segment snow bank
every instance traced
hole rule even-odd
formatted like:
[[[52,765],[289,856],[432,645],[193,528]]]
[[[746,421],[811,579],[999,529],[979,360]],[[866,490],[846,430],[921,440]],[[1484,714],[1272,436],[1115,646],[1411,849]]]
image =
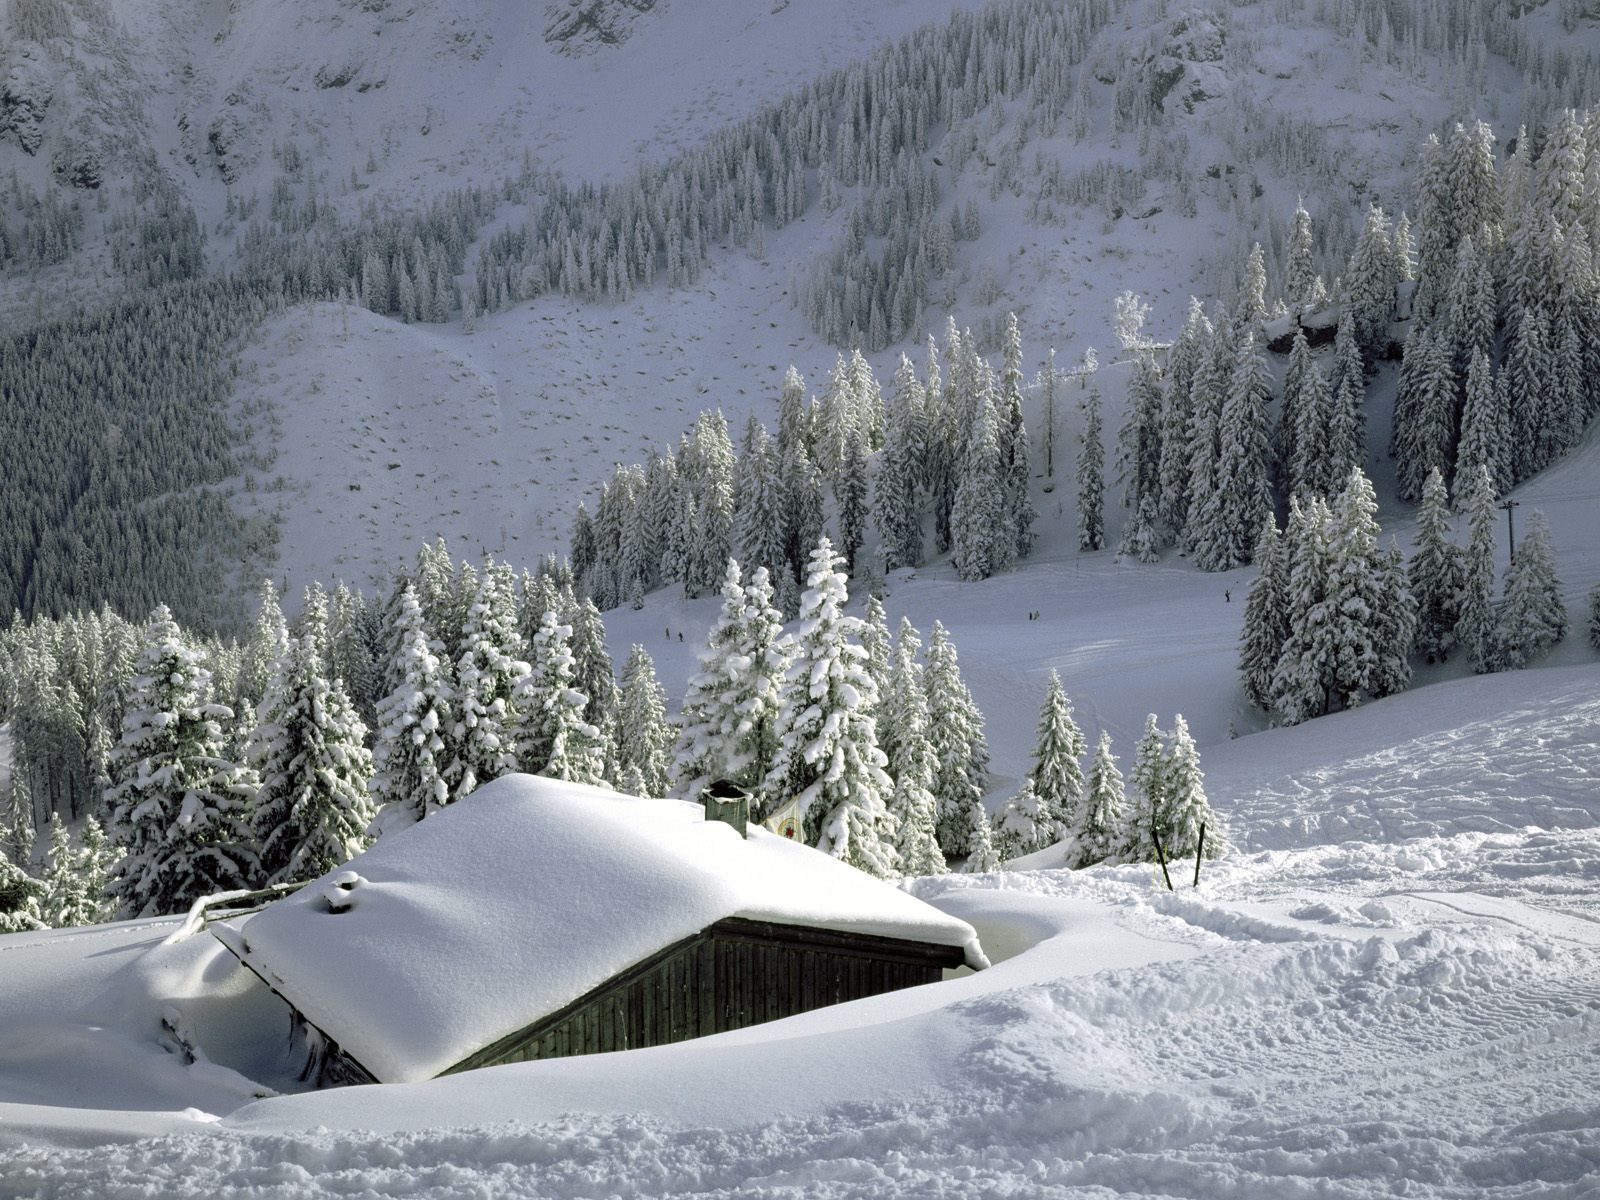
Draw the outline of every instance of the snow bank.
[[[726,918],[737,917],[962,946],[972,966],[985,964],[972,926],[808,847],[754,828],[744,841],[726,824],[706,821],[699,804],[625,797],[598,789],[520,775],[495,781],[425,822],[387,836],[352,863],[249,919],[241,929],[248,962],[307,1017],[385,1083],[430,1079],[476,1050],[547,1016],[647,956]],[[337,890],[342,902],[335,912],[327,900]]]

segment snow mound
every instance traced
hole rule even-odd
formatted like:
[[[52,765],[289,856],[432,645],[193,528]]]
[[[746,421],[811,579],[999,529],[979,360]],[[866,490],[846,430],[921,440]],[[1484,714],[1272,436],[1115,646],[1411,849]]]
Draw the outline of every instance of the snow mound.
[[[418,825],[390,834],[353,862],[247,920],[229,940],[275,989],[384,1083],[434,1077],[475,1051],[556,1011],[636,962],[725,918],[740,917],[964,947],[971,966],[987,965],[972,926],[808,847],[753,827],[747,841],[691,803],[626,797],[589,787],[517,774],[501,778]]]

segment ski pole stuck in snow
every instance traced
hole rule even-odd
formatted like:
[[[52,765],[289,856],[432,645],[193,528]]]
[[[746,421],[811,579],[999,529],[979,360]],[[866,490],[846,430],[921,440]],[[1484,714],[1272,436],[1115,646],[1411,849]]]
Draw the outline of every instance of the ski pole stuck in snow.
[[[1204,851],[1206,827],[1205,823],[1201,822],[1198,835],[1193,886],[1199,887],[1201,866]]]
[[[1164,881],[1169,891],[1174,890],[1168,870],[1166,859],[1158,831],[1153,824],[1151,830],[1153,839]]]

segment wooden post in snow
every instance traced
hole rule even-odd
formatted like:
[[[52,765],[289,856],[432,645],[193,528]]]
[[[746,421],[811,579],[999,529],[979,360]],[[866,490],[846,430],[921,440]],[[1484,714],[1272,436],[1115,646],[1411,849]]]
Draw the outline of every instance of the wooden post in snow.
[[[1168,869],[1166,860],[1157,829],[1153,823],[1151,830],[1163,876],[1169,891],[1174,890]]]
[[[1200,879],[1201,863],[1203,856],[1206,826],[1204,822],[1200,824],[1194,876],[1194,886],[1198,887]]]

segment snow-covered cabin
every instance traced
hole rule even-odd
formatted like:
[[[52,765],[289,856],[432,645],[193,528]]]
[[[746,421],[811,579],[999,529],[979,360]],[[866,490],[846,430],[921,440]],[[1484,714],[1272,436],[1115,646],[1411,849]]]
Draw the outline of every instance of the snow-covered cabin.
[[[838,1002],[938,980],[946,968],[987,965],[972,926],[813,849],[753,826],[746,839],[693,803],[625,797],[599,789],[517,774],[497,780],[425,821],[389,834],[352,862],[242,922],[213,926],[213,933],[319,1034],[321,1083],[407,1082],[498,1063],[649,1046],[745,1026]]]

